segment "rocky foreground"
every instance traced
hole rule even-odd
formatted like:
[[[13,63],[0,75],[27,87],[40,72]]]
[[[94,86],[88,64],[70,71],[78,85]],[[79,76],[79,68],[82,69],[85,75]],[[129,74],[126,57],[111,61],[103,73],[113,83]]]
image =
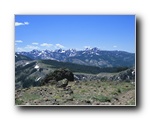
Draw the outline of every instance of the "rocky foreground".
[[[109,81],[91,80],[86,80],[82,81],[71,81],[64,87],[60,87],[54,84],[55,85],[46,85],[37,87],[33,87],[22,89],[15,90],[15,104],[18,105],[23,105],[27,106],[34,105],[45,105],[43,106],[52,105],[95,105],[99,106],[104,105],[108,106],[113,105],[111,106],[120,105],[135,105],[135,87],[134,82],[127,82]],[[59,85],[63,85],[63,82],[62,84]]]

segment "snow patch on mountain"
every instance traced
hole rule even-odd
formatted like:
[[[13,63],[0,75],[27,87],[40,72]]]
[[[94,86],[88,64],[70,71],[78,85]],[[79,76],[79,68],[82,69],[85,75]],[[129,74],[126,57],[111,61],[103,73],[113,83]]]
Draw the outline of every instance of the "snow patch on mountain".
[[[65,53],[65,50],[63,50],[59,53]]]
[[[37,77],[39,78],[35,79],[35,82],[39,81],[41,78],[42,77]]]
[[[37,65],[36,64],[34,68],[36,69],[39,69],[39,66]]]
[[[26,62],[25,65],[29,64],[29,62]]]

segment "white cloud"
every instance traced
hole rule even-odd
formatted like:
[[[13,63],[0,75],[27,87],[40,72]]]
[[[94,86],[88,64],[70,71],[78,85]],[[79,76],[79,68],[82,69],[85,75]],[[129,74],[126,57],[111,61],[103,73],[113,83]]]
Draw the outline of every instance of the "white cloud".
[[[38,46],[28,45],[24,48],[27,50],[39,49],[39,47]]]
[[[20,52],[25,51],[24,48],[17,47],[16,50],[16,51]]]
[[[84,48],[92,48],[89,46],[84,46]]]
[[[29,22],[15,22],[15,26],[28,25],[29,25]]]
[[[18,47],[17,46],[16,51],[20,52],[25,51],[30,51],[34,49],[40,49],[38,46],[28,45],[24,47]]]
[[[31,43],[34,45],[38,45],[40,43],[33,42],[35,43]]]
[[[27,45],[23,47],[16,47],[16,51],[30,51],[34,49],[40,50],[44,50],[49,48],[54,45],[46,43],[44,43],[39,45],[39,43],[34,42],[30,45]]]
[[[17,22],[15,22],[15,26],[19,26],[24,24],[23,23]]]
[[[53,46],[53,44],[43,43],[39,46],[45,47],[49,47]]]
[[[29,22],[24,22],[24,25],[29,25]]]
[[[65,48],[63,45],[59,44],[54,44],[56,45],[45,43],[40,44],[35,42],[34,42],[30,45],[27,45],[23,47],[16,47],[16,51],[20,52],[23,51],[30,51],[34,49],[40,50],[51,49],[59,49],[62,48],[60,49]]]
[[[64,46],[60,44],[56,44],[55,47],[56,48],[66,48]]]
[[[116,48],[118,46],[115,45],[112,47]]]
[[[20,43],[24,42],[21,40],[16,40],[15,42]]]

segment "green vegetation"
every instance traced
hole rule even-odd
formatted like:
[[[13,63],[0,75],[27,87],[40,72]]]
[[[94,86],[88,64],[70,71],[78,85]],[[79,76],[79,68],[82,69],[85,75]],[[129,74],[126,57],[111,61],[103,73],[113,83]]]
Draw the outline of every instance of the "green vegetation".
[[[97,74],[101,72],[113,73],[122,71],[128,69],[128,67],[107,67],[101,68],[93,66],[80,65],[78,64],[64,62],[60,62],[52,60],[41,60],[39,61],[45,64],[53,66],[51,67],[56,69],[61,68],[67,68],[74,72],[87,73],[93,74]]]
[[[40,96],[35,94],[31,94],[26,92],[25,94],[24,92],[23,98],[25,101],[32,100],[40,99]]]
[[[97,95],[99,96],[95,96],[92,98],[101,102],[111,102],[111,98],[103,95]]]
[[[15,102],[16,105],[21,105],[25,102],[21,99],[16,99]]]

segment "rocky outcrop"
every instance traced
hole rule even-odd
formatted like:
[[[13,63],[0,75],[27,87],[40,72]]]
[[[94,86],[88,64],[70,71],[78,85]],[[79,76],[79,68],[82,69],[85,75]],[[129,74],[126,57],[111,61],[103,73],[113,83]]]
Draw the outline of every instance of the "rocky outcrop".
[[[67,86],[69,80],[70,81],[74,81],[74,76],[72,72],[68,69],[65,69],[62,68],[58,69],[53,72],[49,74],[43,79],[42,84],[43,85],[48,83],[52,84],[50,83],[55,84],[59,87],[63,86],[61,87]]]
[[[128,69],[124,71],[123,71],[118,74],[114,76],[114,80],[128,81],[132,80],[135,81],[135,69],[133,68],[129,68],[131,69]]]
[[[61,80],[65,78],[69,81],[74,81],[74,76],[72,72],[68,69],[66,69],[60,68],[62,69],[58,69],[53,72],[52,75],[56,81],[57,81]]]

